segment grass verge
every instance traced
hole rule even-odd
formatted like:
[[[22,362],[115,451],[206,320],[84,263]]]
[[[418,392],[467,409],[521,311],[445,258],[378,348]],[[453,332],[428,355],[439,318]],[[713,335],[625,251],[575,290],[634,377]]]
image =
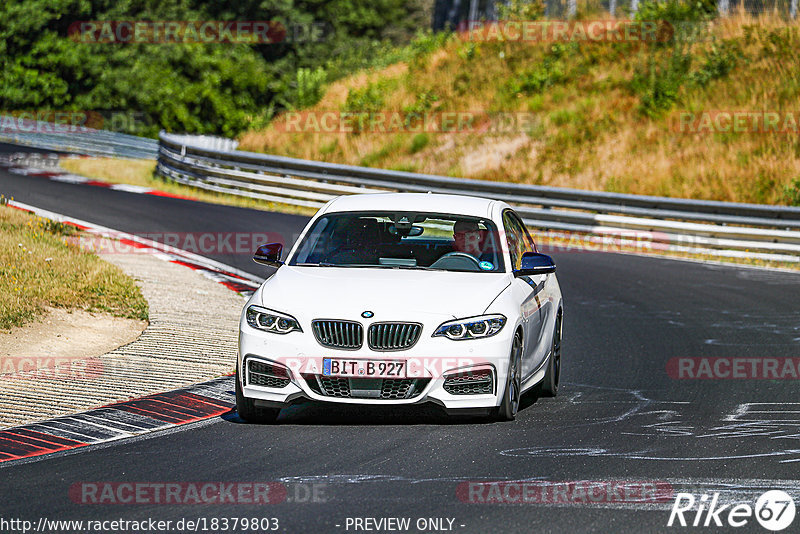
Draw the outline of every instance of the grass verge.
[[[94,254],[80,250],[77,246],[68,243],[67,238],[78,233],[73,227],[31,215],[16,209],[0,205],[0,329],[6,330],[30,322],[43,313],[46,306],[108,313],[120,317],[148,320],[148,304],[132,279],[115,266],[104,261]]]

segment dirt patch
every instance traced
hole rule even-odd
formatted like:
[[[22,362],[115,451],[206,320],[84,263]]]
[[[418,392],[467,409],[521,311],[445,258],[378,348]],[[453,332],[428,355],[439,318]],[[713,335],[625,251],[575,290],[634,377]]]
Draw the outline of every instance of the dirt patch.
[[[511,139],[486,140],[461,159],[460,165],[468,177],[490,170],[498,169],[503,163],[503,162],[523,146],[529,142],[529,138],[524,134]]]
[[[99,313],[91,313],[80,310],[51,309],[45,316],[35,322],[0,333],[0,358],[31,358],[36,360],[57,359],[79,359],[100,356],[133,341],[139,337],[147,325],[146,321],[121,318]]]

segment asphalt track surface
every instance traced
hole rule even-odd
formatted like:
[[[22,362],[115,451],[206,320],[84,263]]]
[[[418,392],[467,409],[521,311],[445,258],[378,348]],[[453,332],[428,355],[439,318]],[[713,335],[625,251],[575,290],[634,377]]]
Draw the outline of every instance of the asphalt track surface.
[[[796,380],[680,380],[669,377],[666,362],[676,357],[800,357],[800,275],[796,274],[608,253],[554,253],[565,302],[562,388],[557,399],[527,399],[515,423],[490,423],[474,419],[448,419],[429,407],[400,410],[303,406],[284,411],[277,426],[244,425],[234,414],[148,436],[0,466],[0,518],[168,520],[233,517],[277,517],[282,532],[356,532],[347,518],[411,517],[410,533],[436,530],[415,528],[418,518],[451,518],[454,532],[660,532],[674,530],[666,527],[672,499],[661,503],[607,502],[588,504],[581,501],[513,504],[463,502],[457,489],[464,481],[598,481],[657,482],[698,496],[720,492],[720,502],[749,502],[768,489],[786,489],[800,506],[800,382]],[[291,241],[306,220],[302,217],[129,193],[0,172],[0,193],[26,203],[128,232],[276,231]],[[70,499],[69,488],[77,482],[283,482],[290,498],[275,505],[80,504]],[[243,255],[218,254],[213,258],[262,276],[266,272]],[[744,528],[723,530],[766,532],[752,517]],[[314,503],[305,497],[312,486],[318,493]],[[800,513],[787,532],[800,529]]]

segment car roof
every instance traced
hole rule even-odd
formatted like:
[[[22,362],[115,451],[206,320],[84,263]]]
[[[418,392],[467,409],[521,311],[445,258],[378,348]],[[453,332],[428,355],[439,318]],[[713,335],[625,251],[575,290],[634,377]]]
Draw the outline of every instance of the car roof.
[[[485,198],[459,195],[424,193],[371,193],[369,194],[358,194],[339,197],[330,202],[324,210],[325,213],[347,211],[400,211],[423,212],[463,215],[481,217],[491,217],[491,211],[498,201]]]

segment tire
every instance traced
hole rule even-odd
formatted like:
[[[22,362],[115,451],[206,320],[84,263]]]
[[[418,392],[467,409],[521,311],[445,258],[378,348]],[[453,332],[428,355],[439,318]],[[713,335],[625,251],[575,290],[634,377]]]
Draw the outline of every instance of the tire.
[[[257,407],[252,399],[244,397],[239,377],[238,369],[235,378],[235,386],[236,406],[237,412],[240,418],[250,423],[274,423],[277,419],[280,412],[280,408],[269,408]]]
[[[503,398],[500,405],[497,409],[496,418],[501,421],[510,421],[514,420],[518,411],[521,397],[521,366],[522,340],[520,334],[515,334],[510,356],[510,364],[504,391]]]
[[[539,388],[539,392],[542,397],[554,397],[557,395],[560,381],[561,369],[561,348],[562,326],[562,315],[560,312],[557,317],[551,350],[551,354],[546,373]]]

